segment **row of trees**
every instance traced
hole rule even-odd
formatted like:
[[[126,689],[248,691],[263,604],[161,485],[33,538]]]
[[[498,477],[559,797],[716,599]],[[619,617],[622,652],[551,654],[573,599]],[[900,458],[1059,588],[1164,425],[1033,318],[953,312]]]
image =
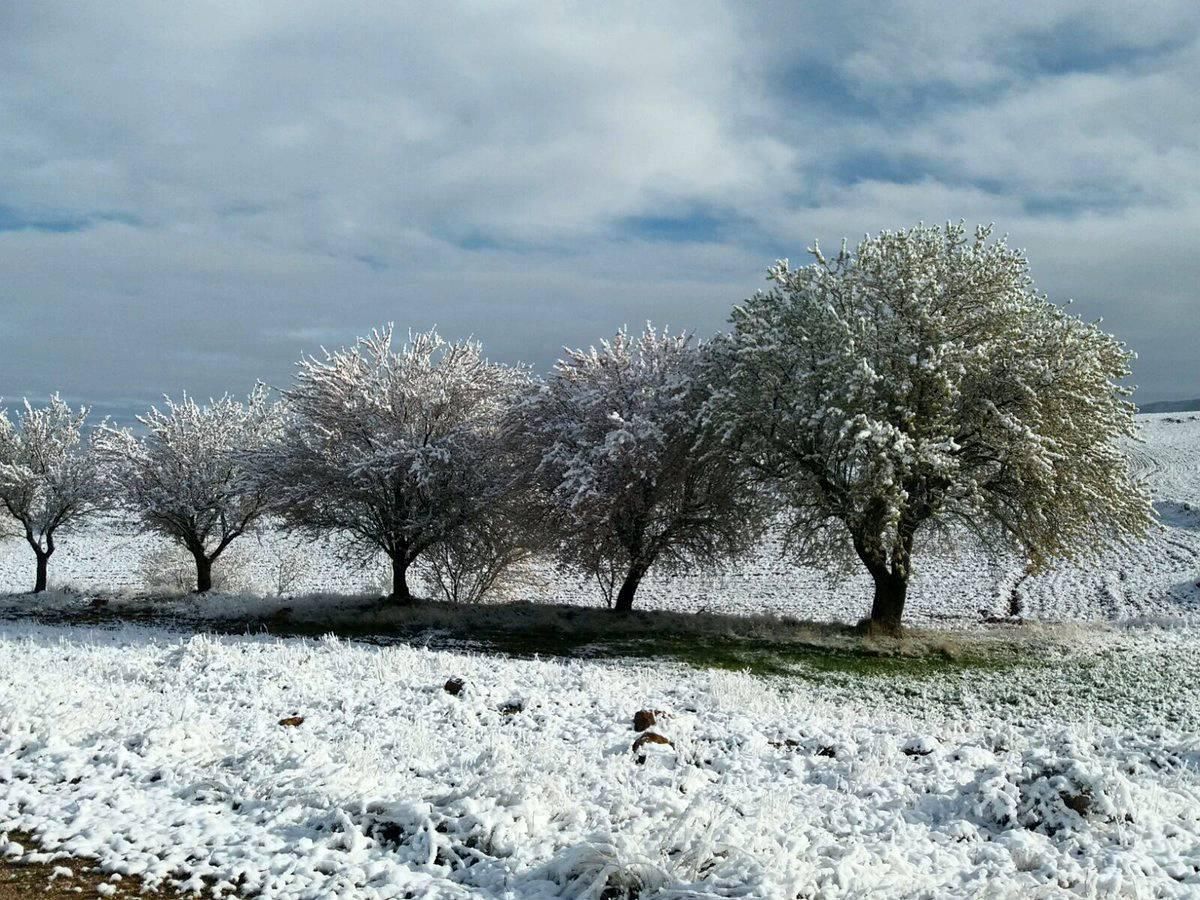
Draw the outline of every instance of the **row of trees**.
[[[1024,254],[980,229],[950,226],[881,233],[828,260],[814,245],[814,263],[796,270],[781,261],[769,273],[773,286],[734,309],[731,331],[707,343],[647,328],[640,336],[622,331],[593,349],[568,351],[547,378],[487,360],[476,341],[448,342],[429,331],[396,348],[390,328],[301,364],[279,403],[261,386],[245,401],[171,402],[141,418],[141,434],[102,425],[85,441],[85,414],[54,398],[47,407],[0,415],[0,502],[19,525],[37,558],[36,590],[43,589],[57,531],[115,503],[188,550],[195,559],[198,591],[210,589],[213,564],[233,541],[268,517],[308,537],[333,536],[349,558],[389,557],[396,602],[410,602],[409,567],[423,558],[450,597],[478,597],[514,562],[540,552],[595,578],[611,606],[627,611],[649,571],[716,566],[751,549],[767,526],[782,526],[786,548],[802,561],[834,565],[857,559],[875,580],[871,627],[899,631],[915,551],[925,537],[969,538],[1022,551],[1035,571],[1058,559],[1075,559],[1144,532],[1152,518],[1148,497],[1133,477],[1119,441],[1136,436],[1126,379],[1131,356],[1116,339],[1052,304],[1034,289]]]

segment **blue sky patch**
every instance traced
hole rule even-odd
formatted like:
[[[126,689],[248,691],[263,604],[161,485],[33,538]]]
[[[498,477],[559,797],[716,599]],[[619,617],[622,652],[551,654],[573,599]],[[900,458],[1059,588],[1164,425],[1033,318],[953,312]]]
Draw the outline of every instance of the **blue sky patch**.
[[[134,226],[141,224],[135,216],[119,213],[97,213],[81,215],[24,212],[14,207],[0,204],[0,232],[29,231],[56,233],[70,233],[82,231],[101,222],[114,222]]]
[[[710,243],[752,237],[757,231],[752,220],[734,213],[702,209],[698,209],[678,214],[629,216],[618,219],[616,229],[620,237],[649,241],[676,243]]]
[[[1083,18],[1065,20],[1046,30],[1014,36],[1011,56],[1013,65],[1032,74],[1060,76],[1079,73],[1100,73],[1139,66],[1187,45],[1195,38],[1194,33],[1183,34],[1167,40],[1140,45],[1123,42],[1117,35],[1102,34]]]

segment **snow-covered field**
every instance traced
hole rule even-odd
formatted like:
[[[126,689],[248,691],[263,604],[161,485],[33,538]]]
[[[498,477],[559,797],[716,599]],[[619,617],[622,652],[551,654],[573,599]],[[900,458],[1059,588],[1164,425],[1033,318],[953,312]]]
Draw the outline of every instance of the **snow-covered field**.
[[[96,856],[114,870],[273,897],[624,897],[630,885],[647,897],[911,897],[1198,896],[1200,886],[1200,740],[1194,727],[1200,668],[1195,629],[1079,633],[1086,650],[1035,665],[895,678],[854,675],[769,679],[664,666],[498,659],[418,649],[260,638],[181,637],[141,630],[94,632],[7,624],[0,648],[0,827],[35,832],[46,849]],[[643,707],[665,712],[653,729],[674,742],[632,751],[631,717]],[[442,688],[451,676],[467,684],[457,697]]]
[[[1200,622],[1200,428],[1200,414],[1140,416],[1146,442],[1131,448],[1137,465],[1154,490],[1161,522],[1145,543],[1082,566],[1063,566],[1037,577],[1024,578],[1022,565],[1015,559],[991,560],[969,549],[956,556],[921,554],[905,618],[914,624],[945,625],[976,623],[987,617],[1006,617],[1015,609],[1023,619],[1062,620],[1186,619]],[[863,572],[833,583],[822,571],[795,566],[768,544],[760,555],[718,574],[649,575],[638,592],[637,607],[734,613],[774,613],[810,620],[855,622],[867,613],[872,588]],[[160,539],[121,532],[110,527],[95,527],[63,537],[50,566],[51,583],[85,590],[145,592],[142,561],[162,545]],[[290,558],[304,557],[303,575],[289,592],[386,592],[382,567],[367,571],[345,566],[326,546],[305,546],[301,555],[277,534],[269,533],[235,542],[233,553],[251,592],[266,594],[278,587],[273,572]],[[601,601],[591,581],[566,577],[544,566],[521,598],[593,605]],[[32,585],[33,555],[20,540],[0,542],[0,592],[24,592]]]
[[[956,625],[966,643],[982,637],[968,625],[1018,606],[1026,619],[1079,620],[1075,624],[1005,628],[1012,640],[1028,641],[1028,657],[977,665],[946,662],[881,675],[846,666],[797,664],[791,676],[766,678],[665,663],[523,659],[337,641],[196,635],[129,626],[93,629],[22,622],[18,614],[27,597],[6,599],[0,629],[0,830],[34,834],[44,852],[96,857],[112,871],[263,898],[682,898],[1200,896],[1200,518],[1200,416],[1144,416],[1146,441],[1135,457],[1155,491],[1162,524],[1145,544],[1085,569],[1069,568],[1022,581],[1016,564],[963,557],[928,560],[912,596],[914,623]],[[855,620],[863,613],[868,590],[859,578],[837,586],[767,555],[725,575],[651,580],[639,606],[785,613],[803,618]],[[60,583],[135,591],[145,540],[97,531],[64,539],[53,565]],[[321,553],[300,591],[365,589],[376,575],[346,571]],[[0,549],[0,590],[22,590],[30,573],[20,545]],[[673,742],[633,748],[632,715],[642,709],[661,711],[652,730]],[[595,602],[585,587],[547,574],[539,591],[548,600]],[[265,585],[275,553],[268,537],[250,566]],[[450,677],[465,681],[457,697],[443,688]],[[30,851],[0,839],[0,854]]]

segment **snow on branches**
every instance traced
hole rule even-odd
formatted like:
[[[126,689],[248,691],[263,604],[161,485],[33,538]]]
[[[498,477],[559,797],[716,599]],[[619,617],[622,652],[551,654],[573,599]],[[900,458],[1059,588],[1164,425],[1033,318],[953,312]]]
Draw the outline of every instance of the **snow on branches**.
[[[96,436],[96,449],[104,461],[107,475],[117,489],[120,501],[132,511],[144,529],[164,535],[193,554],[197,571],[197,592],[203,593],[212,587],[212,565],[233,541],[253,527],[268,510],[267,498],[250,465],[252,455],[277,438],[281,423],[279,405],[270,400],[266,387],[259,385],[244,403],[228,396],[201,406],[185,395],[180,403],[165,397],[164,409],[154,408],[138,419],[147,433],[139,437],[126,430],[102,428]]]
[[[1132,475],[1120,441],[1135,437],[1134,409],[1121,382],[1129,375],[1130,352],[1100,328],[1069,315],[1035,290],[1024,253],[990,238],[990,229],[949,225],[880,233],[829,260],[814,246],[815,263],[795,270],[782,261],[768,272],[776,287],[756,295],[733,312],[734,331],[722,347],[731,375],[731,387],[712,404],[710,416],[741,449],[744,462],[791,503],[791,541],[805,558],[839,556],[852,549],[876,580],[872,622],[887,631],[899,628],[917,532],[958,524],[986,539],[1017,547],[1037,570],[1056,558],[1077,558],[1147,529],[1151,514],[1147,497]]]
[[[526,402],[521,411],[524,430],[540,453],[535,472],[551,510],[560,561],[596,576],[608,600],[622,610],[630,609],[639,583],[652,566],[707,566],[745,549],[755,540],[759,501],[722,441],[700,416],[717,374],[705,366],[707,348],[686,335],[671,335],[648,328],[638,337],[624,331],[588,351],[568,350],[545,385]]]
[[[408,568],[427,550],[454,537],[488,511],[512,485],[500,436],[506,411],[529,382],[524,370],[488,362],[476,341],[447,342],[434,331],[414,334],[395,352],[391,327],[359,340],[355,346],[301,361],[292,387],[284,393],[289,413],[284,441],[262,456],[260,470],[284,523],[311,535],[335,535],[350,554],[361,558],[383,552],[393,564],[393,598],[404,603],[412,599],[407,579]]]
[[[42,411],[26,406],[16,425],[0,413],[0,502],[23,529],[37,557],[40,590],[57,529],[98,506],[104,478],[146,529],[165,534],[194,555],[199,591],[210,587],[212,564],[232,541],[269,513],[304,536],[332,536],[354,560],[385,554],[392,563],[392,597],[410,601],[408,570],[416,562],[447,598],[476,600],[534,551],[552,545],[560,563],[597,577],[610,604],[626,611],[650,568],[707,567],[746,550],[759,536],[769,501],[781,501],[787,544],[803,562],[861,564],[874,578],[873,628],[899,631],[917,542],[973,536],[990,547],[1021,552],[1034,572],[1059,559],[1077,560],[1147,531],[1153,509],[1124,452],[1137,435],[1126,381],[1132,356],[1117,339],[1049,302],[1034,286],[1025,255],[983,229],[952,225],[880,232],[828,258],[814,244],[812,264],[795,269],[783,260],[768,270],[773,286],[733,310],[732,331],[707,344],[652,329],[618,335],[589,350],[569,350],[543,384],[523,369],[490,363],[475,341],[446,342],[435,331],[413,334],[396,350],[391,327],[322,357],[302,359],[281,409],[261,387],[243,404],[227,397],[202,407],[187,397],[143,416],[144,436],[102,426],[94,442],[104,476],[80,446],[84,412],[74,413],[57,397]]]
[[[34,593],[46,589],[48,560],[55,550],[55,535],[60,528],[69,527],[94,512],[101,501],[103,492],[98,481],[95,460],[83,445],[82,434],[88,411],[85,407],[76,412],[55,394],[46,407],[34,408],[26,400],[14,423],[6,409],[0,409],[0,506],[15,519],[36,557],[37,567]]]

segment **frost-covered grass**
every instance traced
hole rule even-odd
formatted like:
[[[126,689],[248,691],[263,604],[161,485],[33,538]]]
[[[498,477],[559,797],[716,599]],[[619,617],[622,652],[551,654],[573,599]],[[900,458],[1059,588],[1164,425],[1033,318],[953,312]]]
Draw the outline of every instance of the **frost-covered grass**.
[[[45,851],[94,856],[115,871],[269,897],[621,897],[740,896],[750,897],[969,896],[1194,896],[1200,889],[1200,745],[1194,714],[1200,682],[1197,630],[1079,628],[1037,665],[950,668],[877,677],[844,670],[771,677],[658,663],[520,659],[392,646],[246,636],[184,636],[132,626],[110,631],[6,623],[0,647],[0,828],[34,833]],[[632,752],[631,718],[639,708],[665,712],[653,729],[674,741]],[[458,697],[442,689],[451,676],[467,685]]]

